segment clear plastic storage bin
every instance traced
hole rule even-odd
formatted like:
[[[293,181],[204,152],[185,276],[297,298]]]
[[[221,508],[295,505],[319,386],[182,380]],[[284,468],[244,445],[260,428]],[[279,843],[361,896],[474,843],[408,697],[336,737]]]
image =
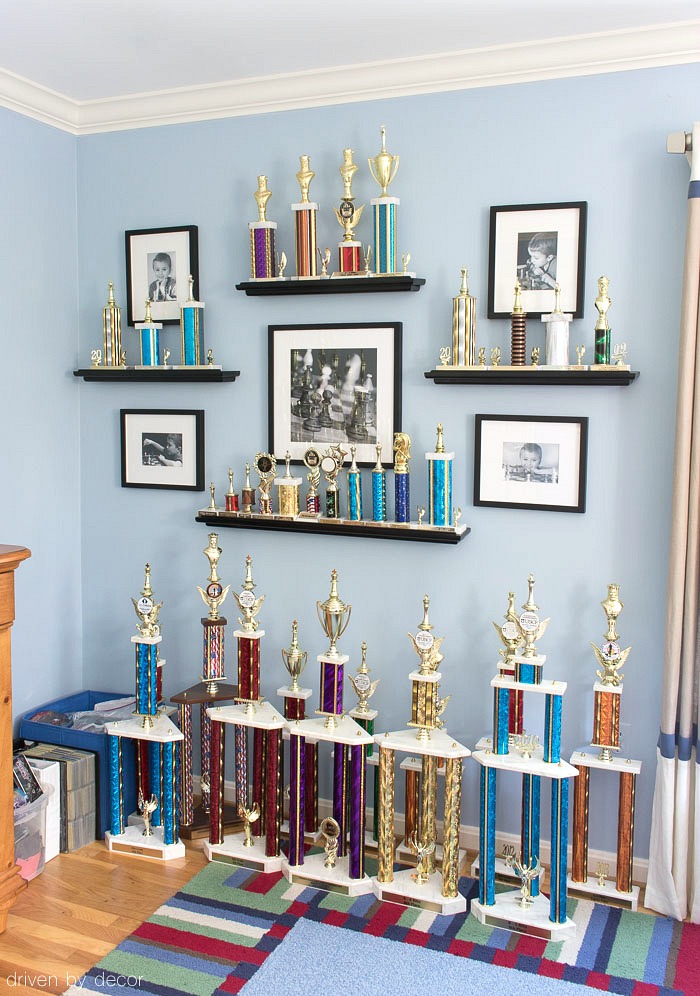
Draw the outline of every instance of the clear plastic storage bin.
[[[20,876],[29,882],[44,870],[45,858],[46,810],[50,795],[54,791],[52,786],[46,786],[42,795],[33,802],[14,810],[14,836],[15,860],[20,870]]]

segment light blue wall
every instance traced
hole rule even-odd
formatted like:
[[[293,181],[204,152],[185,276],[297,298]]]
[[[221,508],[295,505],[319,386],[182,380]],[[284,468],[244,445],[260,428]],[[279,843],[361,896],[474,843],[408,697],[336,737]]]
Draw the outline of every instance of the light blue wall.
[[[73,137],[0,108],[0,143],[4,151],[0,203],[3,232],[0,242],[0,286],[1,290],[0,351],[3,372],[0,393],[0,522],[2,526],[1,543],[30,547],[33,556],[16,571],[16,622],[13,629],[13,682],[15,715],[82,684],[80,543],[80,436],[79,413],[80,392],[71,373],[77,342],[76,141]]]
[[[66,335],[52,374],[62,384],[73,361],[87,366],[90,348],[101,341],[101,312],[109,278],[125,311],[123,230],[185,224],[199,225],[201,296],[207,306],[207,342],[223,366],[242,370],[235,384],[200,386],[81,384],[65,404],[81,399],[84,685],[95,688],[133,687],[131,596],[139,592],[147,559],[162,610],[167,694],[195,683],[201,672],[201,602],[195,586],[205,581],[207,529],[193,520],[209,494],[122,489],[119,480],[119,408],[202,408],[206,410],[206,481],[215,480],[221,501],[231,464],[240,486],[244,462],[267,447],[267,324],[399,320],[404,323],[403,428],[413,439],[412,504],[425,500],[424,450],[433,448],[436,422],[444,422],[448,448],[456,450],[456,496],[472,535],[455,547],[221,529],[221,574],[235,586],[243,579],[245,554],[252,553],[258,592],[264,592],[263,686],[271,699],[284,678],[279,649],[288,645],[293,617],[311,660],[325,648],[314,604],[328,594],[330,570],[339,569],[341,596],[354,607],[343,647],[356,667],[363,638],[379,685],[377,730],[403,727],[411,712],[408,673],[416,663],[406,633],[420,622],[423,593],[431,595],[431,619],[444,640],[443,693],[453,695],[445,716],[452,735],[471,746],[491,726],[491,680],[499,655],[491,620],[502,620],[509,588],[524,602],[528,572],[536,574],[536,599],[551,623],[540,650],[547,654],[546,675],[568,681],[563,732],[566,754],[590,739],[595,662],[588,641],[603,638],[606,583],[618,581],[625,606],[618,628],[625,646],[632,644],[622,705],[623,750],[645,762],[637,796],[637,854],[647,855],[659,707],[675,398],[677,337],[688,169],[684,158],[665,155],[665,134],[692,124],[700,67],[691,66],[392,100],[85,137],[78,142],[79,350],[74,358]],[[485,319],[489,205],[586,200],[589,206],[585,317],[572,328],[572,345],[584,341],[592,354],[596,277],[610,276],[614,340],[625,340],[640,380],[628,388],[439,387],[423,378],[450,334],[451,298],[459,290],[459,268],[466,264],[479,302],[478,343],[508,350],[509,324]],[[417,294],[248,299],[233,286],[249,274],[247,222],[255,217],[255,176],[265,172],[273,192],[267,215],[279,222],[280,244],[292,258],[290,203],[298,199],[298,155],[308,152],[316,174],[311,193],[321,204],[318,244],[335,246],[340,232],[331,208],[339,201],[341,149],[352,145],[360,169],[353,189],[360,204],[378,192],[363,163],[379,149],[379,124],[387,124],[388,148],[402,157],[392,192],[401,197],[399,243],[427,285]],[[475,412],[589,416],[588,504],[586,515],[476,508],[471,505],[474,418]],[[615,849],[616,785],[604,777],[593,780],[591,846]],[[477,765],[466,764],[463,821],[478,822]],[[505,783],[499,825],[514,831],[518,824],[519,785]],[[228,675],[235,679],[235,640],[228,638]],[[124,335],[131,363],[138,355],[134,332]],[[543,340],[538,321],[528,330],[529,346]],[[305,676],[317,695],[316,661]],[[367,242],[370,228],[366,215],[357,233]],[[177,332],[168,332],[177,356]]]

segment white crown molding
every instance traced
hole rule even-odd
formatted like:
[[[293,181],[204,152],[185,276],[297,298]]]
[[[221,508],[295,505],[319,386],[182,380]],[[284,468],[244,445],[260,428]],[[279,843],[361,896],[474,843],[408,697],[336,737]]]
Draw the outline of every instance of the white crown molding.
[[[264,77],[97,100],[76,101],[0,69],[0,105],[77,135],[105,132],[405,96],[511,84],[700,62],[700,19],[631,30],[607,32],[490,47],[422,57]]]

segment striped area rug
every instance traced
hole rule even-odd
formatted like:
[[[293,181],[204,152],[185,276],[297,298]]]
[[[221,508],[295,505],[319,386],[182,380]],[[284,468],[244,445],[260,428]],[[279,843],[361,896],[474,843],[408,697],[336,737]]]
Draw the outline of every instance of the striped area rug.
[[[291,978],[285,957],[285,943],[291,952],[295,924],[322,924],[332,928],[337,950],[356,941],[347,931],[401,944],[402,963],[411,967],[411,948],[442,953],[427,992],[478,992],[505,993],[584,992],[586,988],[636,996],[700,994],[700,926],[640,913],[634,913],[583,900],[569,900],[568,913],[578,926],[574,940],[550,942],[481,924],[467,913],[451,917],[377,901],[374,896],[347,897],[288,883],[279,873],[265,874],[213,861],[139,928],[67,991],[71,995],[109,992],[111,996],[211,996],[250,991],[279,996],[324,991],[345,996],[375,996],[371,960],[362,963],[348,976],[326,971],[319,975],[319,956],[309,956],[308,978]],[[468,900],[477,895],[477,882],[465,877],[459,887]],[[491,975],[473,975],[482,965],[500,969],[499,982]],[[464,971],[457,989],[450,988],[451,966]],[[401,988],[402,995],[427,993],[416,975],[415,989]],[[258,987],[254,981],[258,971],[266,986]],[[327,931],[321,947],[328,951]],[[420,972],[432,971],[421,962]]]

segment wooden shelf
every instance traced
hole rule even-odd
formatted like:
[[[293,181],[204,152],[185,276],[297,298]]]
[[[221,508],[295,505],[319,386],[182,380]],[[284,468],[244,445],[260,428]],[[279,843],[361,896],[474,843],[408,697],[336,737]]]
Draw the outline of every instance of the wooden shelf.
[[[206,367],[193,367],[185,369],[178,369],[162,367],[153,368],[115,367],[92,367],[73,371],[74,376],[81,377],[86,381],[119,382],[203,382],[216,383],[234,381],[240,375],[240,371],[230,371]]]
[[[196,514],[196,521],[215,527],[227,527],[283,531],[305,534],[347,535],[386,539],[439,543],[454,545],[462,541],[470,531],[469,527],[462,525],[455,527],[439,527],[414,523],[404,524],[367,521],[355,521],[317,517],[298,517],[294,519],[273,514],[229,512],[222,510],[215,512],[205,508]]]
[[[546,369],[529,367],[515,368],[509,367],[465,368],[439,367],[424,373],[425,378],[432,379],[436,384],[507,385],[565,385],[588,386],[627,386],[639,377],[639,371],[623,370],[597,370],[590,368],[586,370],[566,369]]]
[[[244,291],[248,296],[269,296],[349,293],[417,291],[426,283],[425,278],[400,275],[385,276],[291,279],[273,280],[250,280],[236,284],[236,289]]]

